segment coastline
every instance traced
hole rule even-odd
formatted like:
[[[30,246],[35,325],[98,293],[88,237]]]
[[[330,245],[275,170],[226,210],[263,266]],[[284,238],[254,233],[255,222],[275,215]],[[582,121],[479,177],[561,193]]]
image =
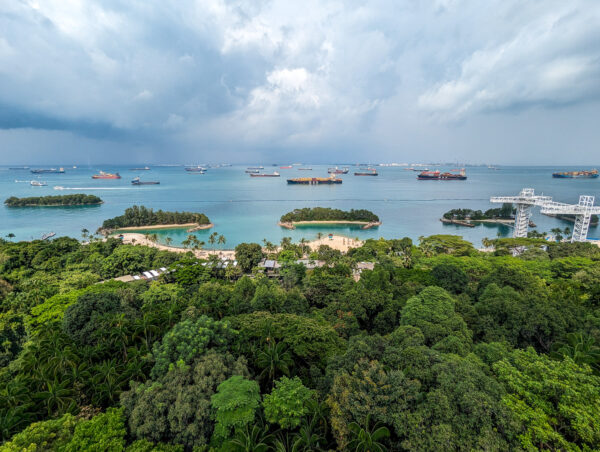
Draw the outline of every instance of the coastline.
[[[28,207],[26,208],[37,207],[77,207],[98,206],[105,203],[103,201],[99,203],[72,204],[49,204],[45,205],[37,204],[15,205],[10,205],[5,203],[6,207],[11,208]]]
[[[123,227],[112,230],[112,234],[122,231],[129,231],[152,230],[184,229],[186,228],[189,230],[186,232],[193,232],[199,230],[203,230],[212,228],[215,224],[211,223],[201,225],[197,223],[187,223],[183,224],[156,225],[142,226],[137,226]]]
[[[362,225],[362,229],[368,229],[379,226],[382,224],[380,221],[376,222],[356,221],[348,220],[317,220],[313,221],[301,221],[283,222],[279,221],[278,224],[281,227],[292,230],[297,226],[308,225],[332,224],[339,225],[349,224],[352,225]]]

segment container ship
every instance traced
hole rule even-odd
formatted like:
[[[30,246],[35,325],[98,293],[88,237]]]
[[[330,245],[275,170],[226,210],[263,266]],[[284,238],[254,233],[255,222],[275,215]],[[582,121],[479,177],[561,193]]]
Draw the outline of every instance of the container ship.
[[[265,168],[262,166],[259,166],[255,167],[247,167],[247,170],[262,170]]]
[[[101,171],[98,173],[100,174],[92,175],[92,179],[121,179],[121,176],[117,173],[108,173]]]
[[[420,173],[417,177],[418,180],[466,180],[467,178],[464,168],[456,172],[458,170],[453,170],[453,172],[428,171],[424,171]]]
[[[62,167],[57,169],[56,168],[44,169],[33,169],[32,168],[31,173],[36,174],[58,173],[65,173],[64,167],[63,169]]]
[[[130,171],[146,171],[150,170],[150,167],[146,166],[145,167],[137,168],[131,168]]]
[[[599,172],[595,169],[593,170],[574,171],[564,172],[556,172],[552,174],[553,178],[595,178],[599,177]]]
[[[349,172],[349,168],[343,168],[341,169],[337,167],[333,168],[328,168],[328,173],[331,174],[346,174]]]
[[[288,179],[287,182],[289,184],[300,184],[309,185],[332,184],[342,184],[342,179],[337,178],[332,174],[331,176],[326,178],[322,177],[318,177],[310,178],[309,177],[301,178]]]
[[[278,172],[274,172],[269,174],[251,173],[250,176],[251,177],[280,177],[280,175]]]
[[[364,171],[354,172],[354,175],[357,176],[378,176],[378,173],[374,170],[367,170],[369,171]]]
[[[135,177],[131,182],[132,185],[157,185],[161,183],[158,181],[143,181],[139,178],[141,177]]]

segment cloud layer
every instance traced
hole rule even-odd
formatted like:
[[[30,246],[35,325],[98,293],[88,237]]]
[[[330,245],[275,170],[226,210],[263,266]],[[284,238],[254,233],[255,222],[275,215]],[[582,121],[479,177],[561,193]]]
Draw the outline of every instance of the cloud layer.
[[[234,1],[214,0],[146,2],[57,0],[5,2],[0,10],[0,146],[30,150],[29,157],[43,160],[56,155],[82,160],[97,159],[99,148],[107,158],[136,159],[140,157],[165,160],[165,148],[173,159],[215,160],[215,154],[232,161],[251,161],[258,158],[290,159],[302,155],[314,160],[345,160],[468,159],[482,161],[524,162],[523,149],[531,161],[541,158],[535,151],[543,147],[537,135],[551,123],[560,122],[584,162],[593,159],[598,127],[586,128],[589,116],[600,112],[600,3],[594,0],[520,2],[516,0],[360,1]],[[555,129],[556,139],[548,155],[560,157],[564,139]],[[506,128],[513,130],[512,139],[506,138]],[[13,153],[0,156],[12,161]],[[531,134],[521,132],[524,123]]]

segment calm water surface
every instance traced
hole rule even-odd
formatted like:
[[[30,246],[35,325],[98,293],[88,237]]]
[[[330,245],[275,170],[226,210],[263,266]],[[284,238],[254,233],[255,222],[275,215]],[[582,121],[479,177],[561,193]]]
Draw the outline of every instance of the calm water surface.
[[[443,213],[452,208],[486,209],[500,206],[489,204],[489,196],[517,194],[523,187],[530,187],[561,202],[577,203],[580,193],[600,197],[600,179],[552,179],[552,171],[585,169],[577,167],[503,167],[499,170],[491,170],[485,167],[467,168],[468,179],[464,181],[418,181],[416,172],[405,170],[401,167],[380,167],[378,177],[354,177],[354,167],[343,177],[343,184],[332,186],[287,185],[286,179],[292,177],[326,176],[327,166],[312,166],[313,171],[298,171],[296,166],[292,169],[275,169],[281,173],[281,178],[251,178],[244,172],[246,165],[210,169],[203,175],[185,172],[183,167],[154,167],[149,171],[134,171],[118,166],[66,168],[66,174],[33,175],[27,170],[12,170],[0,166],[0,194],[3,198],[81,193],[97,195],[104,200],[104,205],[91,207],[0,208],[0,236],[13,232],[18,240],[36,239],[49,232],[80,238],[83,227],[95,232],[104,219],[120,215],[127,207],[137,204],[157,209],[204,212],[215,225],[214,229],[195,233],[204,242],[214,230],[227,238],[226,249],[242,242],[269,240],[277,243],[284,237],[314,239],[318,233],[333,233],[362,238],[399,238],[407,236],[413,238],[435,234],[459,234],[479,246],[483,237],[509,236],[512,230],[507,226],[487,225],[470,228],[442,224],[439,220]],[[281,215],[296,208],[312,206],[336,207],[341,209],[366,208],[377,214],[383,223],[379,228],[367,230],[342,226],[318,226],[300,227],[292,231],[277,227],[277,221]],[[536,208],[533,218],[538,231],[548,231],[555,227],[564,228],[573,224],[544,216]],[[90,177],[100,170],[120,172],[122,180],[94,180]],[[184,230],[160,231],[161,240],[168,236],[178,245],[188,235]],[[139,175],[144,180],[159,180],[161,185],[132,187],[130,179]],[[47,187],[32,187],[29,183],[33,179],[48,182]],[[591,227],[589,237],[599,237],[600,231]],[[64,186],[67,190],[55,190],[53,186]],[[265,171],[271,172],[274,168],[265,166]]]

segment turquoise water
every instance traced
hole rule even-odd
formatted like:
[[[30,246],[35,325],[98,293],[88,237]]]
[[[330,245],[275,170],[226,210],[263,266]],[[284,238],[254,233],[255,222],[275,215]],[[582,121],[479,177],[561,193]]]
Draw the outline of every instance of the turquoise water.
[[[379,167],[379,177],[354,177],[352,166],[342,185],[320,186],[287,185],[286,177],[326,176],[327,166],[312,166],[314,171],[276,169],[281,173],[281,178],[250,178],[245,172],[246,165],[210,169],[203,175],[185,172],[183,167],[154,167],[149,171],[134,172],[125,167],[114,166],[67,168],[65,174],[32,175],[28,170],[12,170],[0,166],[0,194],[3,198],[81,193],[97,195],[105,201],[103,205],[90,207],[0,208],[0,236],[13,232],[18,240],[36,239],[49,232],[80,238],[83,227],[95,232],[104,219],[120,215],[126,208],[135,204],[165,210],[195,211],[205,213],[215,225],[214,229],[195,232],[200,240],[206,241],[213,230],[226,237],[224,248],[231,248],[241,242],[269,240],[277,243],[284,237],[314,239],[319,232],[340,234],[360,238],[398,238],[406,236],[416,239],[420,236],[435,234],[459,234],[479,246],[483,237],[509,236],[512,230],[507,226],[486,225],[470,228],[442,224],[439,220],[443,213],[452,208],[488,209],[495,206],[489,203],[490,196],[516,194],[524,187],[531,187],[562,202],[576,203],[580,194],[600,196],[600,179],[552,179],[552,171],[585,169],[577,167],[502,167],[497,171],[482,167],[467,168],[468,181],[416,181],[417,173],[398,167]],[[377,214],[383,223],[380,227],[368,230],[347,226],[320,226],[300,227],[295,230],[282,229],[276,224],[281,215],[295,208],[312,206],[336,207],[341,209],[366,208]],[[548,231],[552,228],[572,226],[571,223],[543,216],[536,208],[533,218],[538,231]],[[177,245],[188,235],[184,229],[158,232],[162,240],[169,235]],[[92,180],[91,176],[101,170],[121,173],[122,180]],[[144,180],[159,180],[161,185],[131,186],[130,179],[139,175]],[[48,182],[47,187],[32,187],[29,183],[33,178]],[[589,237],[598,237],[600,232],[591,227]],[[53,186],[63,186],[67,190],[55,190]],[[274,169],[265,165],[265,171],[270,172]]]

